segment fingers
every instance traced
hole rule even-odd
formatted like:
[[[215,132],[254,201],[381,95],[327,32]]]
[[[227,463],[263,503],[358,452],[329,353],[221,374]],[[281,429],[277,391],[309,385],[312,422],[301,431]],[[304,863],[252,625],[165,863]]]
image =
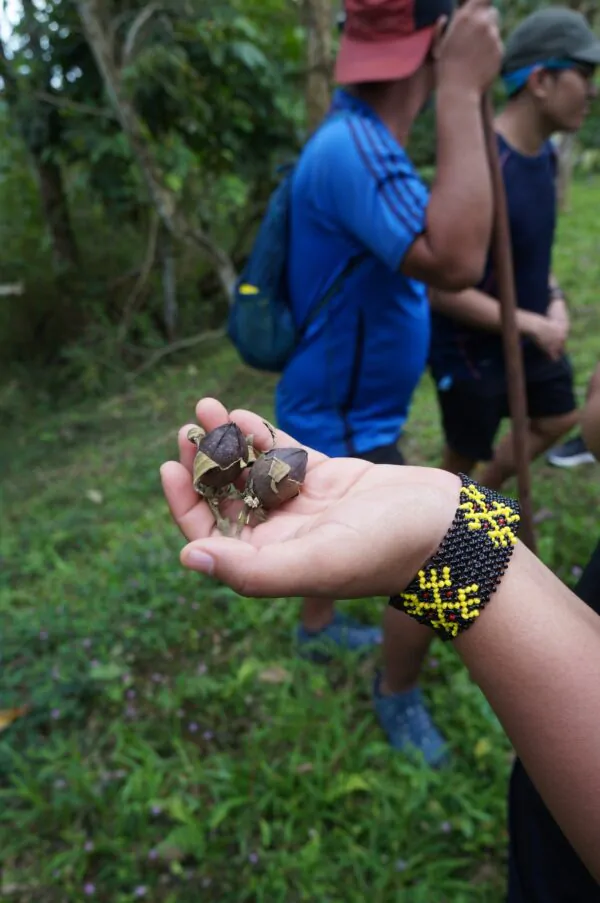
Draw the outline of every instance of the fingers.
[[[357,547],[349,556],[347,547],[341,552],[340,542],[333,537],[329,538],[326,531],[315,530],[301,537],[257,548],[239,540],[218,537],[190,544],[181,553],[182,564],[191,569],[213,576],[243,596],[268,598],[304,595],[325,597],[342,593],[347,597],[361,593],[364,589],[359,580],[359,564],[361,556]]]
[[[200,400],[196,407],[196,416],[199,424],[208,432],[229,421],[230,418],[227,410],[222,403],[216,399],[209,397],[205,397]]]
[[[214,526],[214,518],[208,506],[204,503],[199,501],[199,497],[193,488],[190,473],[185,466],[177,462],[166,462],[160,469],[161,480],[164,493],[172,516],[186,538],[190,541],[196,540],[209,536]]]
[[[189,431],[194,424],[189,424],[179,429],[178,440],[179,453],[180,463],[188,470],[188,475],[193,472],[193,464],[196,451],[196,447],[187,437]]]

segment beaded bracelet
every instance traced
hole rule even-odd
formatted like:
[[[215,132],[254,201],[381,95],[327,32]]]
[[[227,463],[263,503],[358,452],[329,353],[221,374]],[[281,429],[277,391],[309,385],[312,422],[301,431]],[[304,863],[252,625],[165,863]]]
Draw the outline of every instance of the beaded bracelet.
[[[480,485],[460,473],[461,485],[458,507],[452,524],[435,555],[427,562],[403,592],[390,598],[390,605],[406,613],[419,622],[430,627],[445,641],[452,640],[474,623],[496,589],[507,568],[515,546],[520,518],[518,503]]]

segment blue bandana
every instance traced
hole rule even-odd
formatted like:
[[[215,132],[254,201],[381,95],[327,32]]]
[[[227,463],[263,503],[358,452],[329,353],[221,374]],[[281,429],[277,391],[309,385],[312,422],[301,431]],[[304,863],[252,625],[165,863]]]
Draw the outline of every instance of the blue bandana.
[[[551,59],[550,60],[533,64],[511,72],[504,74],[502,78],[506,90],[509,97],[525,86],[531,74],[537,69],[567,70],[573,67],[573,62],[569,60]]]

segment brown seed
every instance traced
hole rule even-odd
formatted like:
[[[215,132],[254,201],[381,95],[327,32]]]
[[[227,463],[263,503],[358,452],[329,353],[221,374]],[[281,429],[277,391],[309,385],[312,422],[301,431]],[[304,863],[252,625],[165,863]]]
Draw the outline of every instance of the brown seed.
[[[198,491],[201,486],[213,489],[221,489],[232,483],[239,477],[249,460],[249,449],[248,444],[243,434],[237,425],[233,423],[226,423],[200,438],[192,429],[187,437],[197,445],[198,450],[194,462],[194,486]]]
[[[248,485],[248,491],[250,495],[254,495],[262,507],[268,510],[275,508],[298,495],[306,474],[308,456],[306,450],[299,448],[276,448],[261,455],[253,466]]]

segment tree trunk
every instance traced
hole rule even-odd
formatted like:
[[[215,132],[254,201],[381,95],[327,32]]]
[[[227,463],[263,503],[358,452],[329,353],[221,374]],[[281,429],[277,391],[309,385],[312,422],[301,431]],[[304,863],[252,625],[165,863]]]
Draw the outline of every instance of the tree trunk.
[[[171,235],[181,240],[196,243],[211,261],[217,272],[221,286],[229,299],[236,279],[236,271],[228,254],[216,245],[207,233],[188,222],[178,210],[175,195],[166,186],[164,176],[156,161],[143,123],[123,89],[119,72],[115,63],[113,48],[104,25],[103,0],[75,0],[87,40],[104,81],[107,93],[135,158],[144,177],[150,196],[162,223]]]
[[[38,152],[32,154],[37,174],[42,206],[52,242],[52,248],[55,265],[58,271],[77,267],[79,262],[78,250],[71,223],[71,219],[60,166],[53,160],[44,159],[42,154]]]
[[[576,139],[575,135],[571,134],[566,134],[561,137],[558,152],[558,184],[557,189],[559,208],[562,212],[567,212],[570,208],[570,192],[575,161]]]
[[[172,234],[163,228],[160,241],[160,253],[162,265],[163,312],[165,331],[169,342],[173,342],[176,337],[178,314],[176,272],[176,268]]]
[[[58,272],[77,267],[79,259],[78,248],[72,228],[70,214],[60,166],[55,160],[47,159],[40,148],[32,146],[24,120],[24,109],[30,118],[41,115],[42,104],[34,102],[28,106],[23,103],[19,85],[5,51],[4,45],[0,37],[0,76],[4,82],[6,102],[31,156],[36,170],[42,207],[52,241],[53,258]]]
[[[313,132],[321,122],[329,109],[333,78],[332,53],[332,35],[333,17],[331,0],[304,0],[304,13],[307,36],[307,64],[308,70],[305,90],[306,122],[309,133]]]

